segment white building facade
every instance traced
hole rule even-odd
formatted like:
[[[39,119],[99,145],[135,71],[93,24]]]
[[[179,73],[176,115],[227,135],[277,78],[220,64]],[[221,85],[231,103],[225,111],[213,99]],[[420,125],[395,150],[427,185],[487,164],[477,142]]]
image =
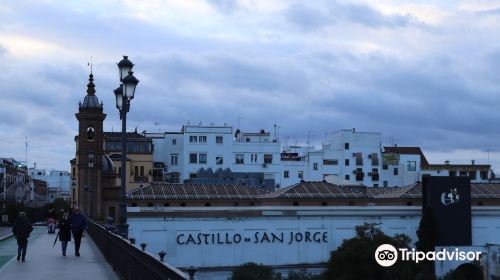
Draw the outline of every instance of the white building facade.
[[[236,131],[230,126],[217,126],[185,125],[180,133],[144,133],[153,139],[154,149],[153,157],[155,162],[163,162],[166,167],[165,178],[174,183],[180,183],[188,179],[196,178],[200,169],[215,171],[219,169],[225,170],[229,169],[233,172],[256,173],[262,173],[265,179],[273,179],[278,187],[281,180],[280,158],[281,152],[280,143],[271,139],[270,134],[262,130],[257,133],[247,133]]]
[[[57,198],[62,198],[66,200],[70,200],[70,193],[72,180],[71,179],[71,175],[69,171],[50,170],[30,168],[29,173],[32,178],[47,182],[47,186],[49,194],[48,200],[51,202]]]
[[[249,216],[223,217],[228,208],[221,207],[201,208],[151,208],[129,207],[129,235],[136,238],[136,243],[147,243],[146,250],[156,255],[161,250],[167,252],[166,262],[182,270],[189,266],[194,266],[198,269],[194,279],[214,280],[229,279],[233,269],[246,262],[262,263],[285,275],[291,271],[305,271],[315,273],[324,271],[331,252],[337,248],[344,239],[355,237],[355,227],[367,223],[377,224],[384,233],[390,236],[397,234],[407,234],[414,243],[417,239],[416,232],[420,223],[421,207],[413,206],[363,206],[329,207],[263,207],[239,208],[240,213],[247,213]],[[487,244],[500,244],[500,209],[497,205],[492,207],[472,207],[472,246],[483,246]],[[182,216],[172,213],[191,213]],[[143,216],[149,212],[150,217]]]
[[[153,157],[155,162],[161,162],[165,165],[163,179],[173,183],[180,183],[197,177],[200,170],[230,170],[237,173],[263,174],[264,180],[274,180],[274,187],[279,188],[287,187],[302,181],[319,181],[323,180],[340,185],[362,185],[370,187],[399,187],[406,186],[421,180],[424,175],[443,176],[469,176],[474,183],[488,182],[492,177],[491,165],[452,165],[446,166],[429,164],[419,147],[382,147],[381,133],[371,132],[359,132],[354,129],[343,129],[327,135],[325,141],[320,149],[310,146],[281,146],[280,142],[272,138],[269,132],[245,133],[226,125],[222,126],[184,125],[181,132],[147,133],[143,134],[153,139],[154,147]]]

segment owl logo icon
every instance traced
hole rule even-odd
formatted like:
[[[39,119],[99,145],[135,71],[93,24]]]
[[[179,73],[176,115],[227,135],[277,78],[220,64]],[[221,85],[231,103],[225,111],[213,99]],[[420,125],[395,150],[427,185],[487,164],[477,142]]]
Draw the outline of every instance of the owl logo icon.
[[[441,203],[445,206],[453,204],[458,204],[460,199],[460,196],[457,188],[451,188],[449,192],[443,192],[441,195]]]

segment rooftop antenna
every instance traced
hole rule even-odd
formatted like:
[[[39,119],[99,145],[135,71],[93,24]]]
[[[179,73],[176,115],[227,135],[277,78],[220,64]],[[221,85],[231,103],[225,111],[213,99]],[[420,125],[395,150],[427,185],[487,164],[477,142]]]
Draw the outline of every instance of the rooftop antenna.
[[[90,74],[93,74],[93,58],[91,55],[90,59],[90,63],[89,61],[87,66],[91,67],[90,68]]]
[[[28,144],[27,135],[25,138],[25,155],[26,165],[29,169],[28,160]]]

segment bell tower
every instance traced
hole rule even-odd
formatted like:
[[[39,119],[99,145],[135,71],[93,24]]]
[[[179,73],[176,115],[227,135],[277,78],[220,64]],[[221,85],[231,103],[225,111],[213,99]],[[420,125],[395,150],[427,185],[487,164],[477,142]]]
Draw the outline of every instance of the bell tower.
[[[103,122],[107,116],[103,112],[103,105],[95,94],[95,85],[93,81],[93,74],[89,74],[89,82],[87,85],[87,94],[84,98],[83,102],[79,102],[79,112],[75,115],[79,124],[78,136],[76,138],[76,158],[77,178],[77,198],[76,204],[88,217],[102,217],[103,211],[103,173],[104,141]]]

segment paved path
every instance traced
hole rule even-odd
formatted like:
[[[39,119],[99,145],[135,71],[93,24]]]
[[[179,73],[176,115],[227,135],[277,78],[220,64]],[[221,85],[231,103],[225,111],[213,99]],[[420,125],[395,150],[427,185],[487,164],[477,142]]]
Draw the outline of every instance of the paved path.
[[[82,239],[82,243],[80,249],[81,257],[74,256],[74,242],[68,244],[67,256],[63,258],[59,241],[53,248],[52,245],[55,238],[55,234],[48,234],[45,227],[36,227],[30,238],[26,258],[26,262],[18,262],[15,257],[17,254],[17,247],[14,237],[0,243],[0,258],[2,253],[6,256],[11,256],[7,263],[2,266],[1,259],[0,262],[0,279],[27,279],[31,280],[60,279],[85,280],[89,279],[96,280],[117,280],[119,279],[91,239],[86,236]]]
[[[12,228],[10,227],[0,227],[0,241],[1,241],[11,236],[12,232]]]

